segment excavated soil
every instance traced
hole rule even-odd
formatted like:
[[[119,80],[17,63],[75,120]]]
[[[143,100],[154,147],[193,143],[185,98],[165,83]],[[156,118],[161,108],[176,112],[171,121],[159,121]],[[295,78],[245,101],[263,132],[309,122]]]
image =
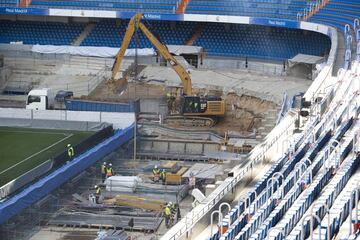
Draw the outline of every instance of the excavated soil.
[[[224,131],[230,130],[239,132],[245,134],[248,132],[252,132],[261,126],[266,113],[270,110],[277,110],[277,105],[270,101],[263,100],[259,98],[251,96],[245,95],[238,96],[232,92],[225,97],[226,105],[226,116],[214,127],[219,131]]]
[[[226,116],[220,120],[218,124],[210,129],[222,134],[227,131],[237,132],[242,135],[247,135],[261,126],[266,112],[277,109],[277,105],[273,102],[261,99],[253,96],[243,95],[239,96],[234,93],[230,93],[225,96],[223,94],[220,90],[198,89],[193,89],[194,94],[204,94],[205,92],[210,95],[221,96],[226,102]],[[179,94],[180,90],[173,88],[167,88],[164,86],[156,84],[149,84],[145,82],[127,82],[124,78],[114,83],[110,84],[103,83],[88,97],[86,99],[106,101],[125,102],[138,98],[145,99],[157,99],[160,104],[165,104],[165,98],[166,92],[170,91],[174,94]],[[193,127],[193,129],[205,129],[201,127]],[[181,126],[172,126],[171,127],[181,128]]]

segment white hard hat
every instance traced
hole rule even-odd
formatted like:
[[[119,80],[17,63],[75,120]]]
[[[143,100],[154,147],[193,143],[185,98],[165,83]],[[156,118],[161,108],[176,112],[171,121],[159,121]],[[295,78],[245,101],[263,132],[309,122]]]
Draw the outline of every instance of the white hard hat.
[[[105,165],[106,165],[106,162],[102,163]]]
[[[172,202],[169,202],[168,205],[171,206],[172,204]]]
[[[155,164],[154,168],[158,168],[157,164],[156,166]]]
[[[94,188],[97,188],[99,186],[95,185]]]
[[[112,166],[112,163],[109,163],[109,166]]]
[[[71,146],[70,142],[68,145],[67,143],[67,147],[70,147]]]

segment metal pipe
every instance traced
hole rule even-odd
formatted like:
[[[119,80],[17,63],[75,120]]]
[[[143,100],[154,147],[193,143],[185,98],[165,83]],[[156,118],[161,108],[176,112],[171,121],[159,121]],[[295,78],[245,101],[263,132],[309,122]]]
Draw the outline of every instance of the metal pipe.
[[[303,160],[305,164],[305,162],[308,162],[310,164],[308,165],[309,167],[312,163],[310,159],[309,158],[308,156],[307,158]]]
[[[330,234],[330,210],[328,206],[324,203],[316,203],[312,205],[310,213],[313,214],[313,208],[316,206],[324,207],[326,209],[327,219],[327,240],[328,240],[332,239],[330,237],[331,232]]]
[[[312,214],[309,214],[305,215],[302,221],[301,227],[302,225],[301,236],[301,240],[304,240],[305,238],[305,236],[304,231],[305,231],[304,227],[304,223],[307,217],[310,217],[310,239],[313,240],[313,218],[315,218],[320,226],[321,224],[321,220],[318,216],[311,213]],[[321,238],[321,229],[319,226],[319,237]],[[322,239],[317,239],[317,240],[321,240]]]
[[[269,192],[268,194],[269,190],[269,183],[271,180],[271,196],[273,195],[274,191],[274,185],[273,181],[274,181],[278,184],[276,185],[279,186],[279,184],[278,180],[274,178],[270,178],[269,180],[268,178],[266,191],[267,195],[267,200],[269,200],[269,194],[268,196]]]
[[[350,197],[349,212],[349,237],[351,236],[352,232],[352,213],[353,203],[352,205],[353,198],[353,194],[355,190],[354,189],[351,193]]]
[[[218,210],[220,213],[221,213],[222,209],[223,206],[227,206],[228,207],[228,211],[227,215],[231,210],[231,207],[229,203],[225,202],[224,202],[220,204]],[[222,224],[223,219],[223,215],[221,214],[220,231],[220,236],[222,236],[223,228],[223,222]]]
[[[242,199],[239,199],[238,202],[237,206],[238,206],[237,218],[241,217],[240,216],[240,203]]]
[[[287,145],[291,146],[290,145],[290,143],[288,139],[284,139],[282,142],[282,147],[281,151],[282,149],[282,154],[285,154],[287,152],[285,151],[284,150],[284,144],[286,141]]]
[[[219,218],[218,221],[219,224],[221,219],[222,221],[222,213],[220,211],[216,210],[212,212],[211,215],[211,222],[210,227],[211,225],[211,231],[210,238],[212,237],[213,233],[213,216],[216,212],[217,213]]]
[[[275,176],[278,180],[279,178],[280,177],[281,177],[281,181],[283,182],[285,178],[284,179],[284,175],[280,172],[275,172],[272,177],[272,179],[275,179]],[[284,185],[281,192],[281,198],[282,200],[285,194],[284,193],[285,189],[284,191]],[[280,184],[278,181],[278,187],[280,190]]]
[[[349,33],[350,29],[350,25],[348,24],[346,24],[344,28],[345,35],[347,35]]]
[[[354,31],[355,31],[359,28],[360,24],[359,19],[354,19]]]

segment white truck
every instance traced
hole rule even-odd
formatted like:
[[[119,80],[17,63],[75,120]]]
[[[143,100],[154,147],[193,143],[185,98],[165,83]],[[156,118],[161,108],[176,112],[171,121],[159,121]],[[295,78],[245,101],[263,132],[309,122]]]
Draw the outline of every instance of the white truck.
[[[68,97],[72,97],[73,96],[73,92],[68,91],[64,91],[62,90],[57,92],[56,96],[54,96],[52,89],[48,88],[43,88],[41,89],[34,89],[30,91],[29,91],[26,102],[26,109],[40,110],[55,109],[65,109],[64,103],[64,99]]]

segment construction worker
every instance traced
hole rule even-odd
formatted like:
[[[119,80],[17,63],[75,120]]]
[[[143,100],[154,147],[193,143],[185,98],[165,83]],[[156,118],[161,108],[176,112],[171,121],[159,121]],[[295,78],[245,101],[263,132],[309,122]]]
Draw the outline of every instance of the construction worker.
[[[99,204],[99,199],[101,195],[101,190],[100,186],[96,185],[95,186],[95,191],[96,203]]]
[[[156,164],[153,169],[153,176],[154,182],[158,182],[160,177],[160,173],[161,173],[159,168],[158,168]]]
[[[101,173],[102,181],[104,182],[106,178],[106,162],[104,162],[101,166]]]
[[[173,97],[171,93],[167,92],[166,95],[167,100],[168,110],[170,114],[174,112],[174,105],[175,99],[174,95]]]
[[[170,217],[171,213],[170,206],[171,205],[167,204],[164,210],[165,224],[168,229],[170,227],[169,222],[170,224]]]
[[[108,167],[106,169],[106,178],[108,178],[114,175],[114,172],[112,167],[112,163],[109,163]]]
[[[163,184],[165,184],[166,178],[166,170],[164,169],[163,168],[160,174],[160,179],[161,179]]]
[[[74,156],[74,149],[71,144],[67,144],[67,151],[69,159],[72,159]]]

